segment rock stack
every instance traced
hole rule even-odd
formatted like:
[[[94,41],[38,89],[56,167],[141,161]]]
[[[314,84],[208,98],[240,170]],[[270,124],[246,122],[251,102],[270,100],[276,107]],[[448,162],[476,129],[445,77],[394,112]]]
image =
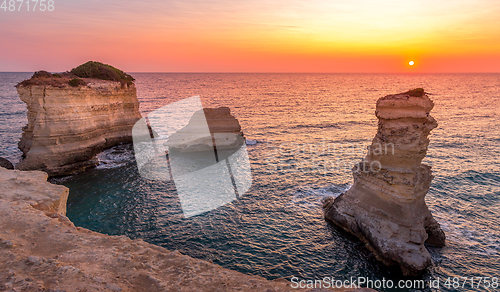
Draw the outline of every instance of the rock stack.
[[[63,75],[39,71],[32,78],[20,83],[16,86],[21,99],[27,104],[28,114],[28,125],[23,128],[23,132],[19,147],[24,154],[24,158],[15,168],[22,170],[44,170],[51,176],[71,174],[95,165],[97,161],[95,155],[105,149],[123,142],[132,142],[131,130],[136,121],[141,118],[135,87],[131,76],[126,80],[106,80],[95,78],[76,78],[68,72]],[[92,65],[98,64],[104,66],[97,69],[105,68],[111,72],[120,71],[110,66],[94,62],[88,62]]]
[[[431,264],[431,257],[424,244],[443,246],[445,242],[445,235],[427,207],[424,198],[430,187],[432,178],[430,167],[420,163],[426,154],[429,142],[428,135],[438,124],[429,114],[434,105],[423,89],[418,88],[404,93],[386,96],[379,99],[376,106],[376,115],[379,120],[377,133],[368,149],[368,154],[353,170],[354,183],[350,189],[336,198],[328,198],[324,204],[324,217],[361,239],[377,258],[387,265],[399,264],[404,275],[417,275]]]

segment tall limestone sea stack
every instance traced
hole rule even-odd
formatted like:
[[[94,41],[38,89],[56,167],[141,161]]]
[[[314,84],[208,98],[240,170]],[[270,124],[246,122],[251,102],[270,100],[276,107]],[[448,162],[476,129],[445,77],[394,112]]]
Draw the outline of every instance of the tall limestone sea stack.
[[[141,118],[134,80],[131,76],[111,66],[96,62],[88,62],[68,72],[57,74],[51,74],[45,71],[36,72],[32,78],[19,83],[16,87],[22,101],[27,104],[28,112],[28,125],[23,128],[23,132],[19,147],[25,157],[15,168],[22,170],[43,170],[51,176],[71,174],[80,171],[97,164],[96,154],[103,150],[123,142],[131,142],[131,130],[136,121]]]
[[[432,178],[430,167],[420,163],[426,154],[429,142],[428,135],[438,124],[429,114],[434,105],[423,89],[419,88],[404,93],[386,96],[379,99],[376,106],[376,115],[379,120],[377,133],[364,160],[353,168],[354,183],[350,189],[336,198],[328,198],[324,204],[324,217],[361,239],[377,258],[387,265],[399,264],[404,275],[417,275],[431,264],[431,257],[424,244],[443,246],[445,242],[445,235],[427,207],[424,198],[430,187]]]

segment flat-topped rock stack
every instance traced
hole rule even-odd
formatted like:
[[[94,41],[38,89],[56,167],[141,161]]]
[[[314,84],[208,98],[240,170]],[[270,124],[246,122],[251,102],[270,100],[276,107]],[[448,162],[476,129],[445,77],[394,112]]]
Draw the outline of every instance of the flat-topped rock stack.
[[[429,141],[428,136],[431,130],[437,126],[437,122],[429,114],[434,105],[423,89],[416,89],[404,93],[386,96],[377,100],[376,115],[379,120],[377,132],[365,158],[353,168],[354,183],[350,189],[336,198],[328,198],[324,204],[324,213],[325,217],[362,240],[371,251],[386,265],[398,264],[405,275],[417,275],[431,264],[431,257],[424,244],[442,246],[445,242],[445,235],[431,214],[424,200],[433,179],[430,167],[421,163],[426,154]]]
[[[95,155],[103,150],[124,142],[132,142],[131,130],[136,121],[141,118],[134,80],[130,75],[110,66],[95,62],[89,62],[68,72],[59,74],[53,74],[43,71],[36,72],[32,78],[19,83],[16,87],[22,101],[26,103],[28,111],[28,125],[23,128],[23,132],[19,147],[25,157],[15,168],[22,170],[44,170],[51,176],[71,174],[95,165],[97,161]]]

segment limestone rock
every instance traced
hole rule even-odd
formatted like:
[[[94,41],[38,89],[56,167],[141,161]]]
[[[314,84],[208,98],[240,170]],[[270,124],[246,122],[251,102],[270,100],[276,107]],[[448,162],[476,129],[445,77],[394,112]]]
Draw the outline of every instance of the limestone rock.
[[[8,160],[1,157],[0,158],[0,167],[2,167],[8,169],[14,169],[14,167],[12,163]]]
[[[324,204],[324,212],[325,218],[360,238],[373,253],[386,265],[398,264],[405,275],[417,275],[431,264],[431,257],[423,243],[441,246],[445,244],[445,235],[427,207],[424,198],[430,187],[432,178],[430,167],[420,163],[426,154],[429,142],[428,135],[438,124],[429,114],[434,104],[423,90],[413,90],[409,92],[382,97],[377,101],[376,115],[379,120],[378,129],[366,156],[359,164],[353,167],[354,183],[350,189],[335,199],[329,197]]]
[[[232,115],[228,107],[221,107],[217,108],[205,108],[194,113],[189,122],[188,125],[170,136],[167,144],[171,150],[182,152],[189,152],[210,151],[214,151],[214,145],[217,145],[217,150],[228,149],[236,149],[245,143],[245,140],[238,120]],[[208,133],[206,128],[208,124]]]
[[[49,213],[66,214],[66,205],[69,191],[65,186],[54,185],[47,182],[48,175],[44,172],[38,171],[29,172],[14,170],[10,171],[0,168],[0,200],[15,202],[29,203],[32,207]]]
[[[138,240],[132,240],[124,236],[109,236],[74,226],[65,214],[68,191],[67,187],[50,184],[46,181],[47,175],[40,171],[23,171],[0,169],[0,247],[0,290],[5,291],[178,291],[244,291],[295,291],[287,280],[270,281],[258,276],[248,275],[222,268],[220,266],[184,255],[177,251],[173,251]]]
[[[50,176],[71,174],[95,165],[97,161],[95,155],[105,149],[123,142],[131,142],[131,130],[136,121],[141,118],[134,84],[125,84],[113,81],[85,78],[82,84],[73,86],[63,82],[65,77],[33,78],[17,85],[17,90],[22,101],[27,104],[28,114],[28,125],[23,128],[23,132],[19,147],[25,157],[15,168],[22,170],[45,170]]]

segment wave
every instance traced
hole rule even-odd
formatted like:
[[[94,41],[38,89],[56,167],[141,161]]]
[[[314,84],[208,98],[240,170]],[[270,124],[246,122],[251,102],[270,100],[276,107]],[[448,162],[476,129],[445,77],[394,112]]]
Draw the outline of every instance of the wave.
[[[0,117],[3,116],[24,116],[28,113],[24,110],[14,111],[9,111],[5,110],[0,112]]]
[[[122,167],[135,160],[133,150],[131,144],[120,144],[98,154],[97,157],[100,163],[96,167],[96,169],[110,169]]]
[[[313,124],[300,124],[291,126],[290,128],[294,129],[307,128],[317,128],[321,129],[332,128],[341,129],[349,126],[356,125],[371,125],[371,123],[370,122],[362,121],[343,121],[341,122],[335,122],[333,123],[329,122],[325,122]]]
[[[463,246],[471,253],[472,253],[484,256],[496,256],[500,255],[500,235],[499,231],[477,223],[457,214],[452,211],[447,214],[436,214],[434,211],[434,216],[441,226],[446,235],[448,241]]]
[[[320,187],[312,185],[308,185],[299,187],[294,191],[292,199],[285,206],[294,210],[304,210],[321,209],[322,206],[325,199],[329,197],[337,197],[341,194],[347,191],[351,186],[351,184],[333,184],[326,187]]]
[[[255,139],[250,139],[246,138],[245,141],[246,139],[246,145],[248,146],[252,146],[257,144],[264,143],[264,141]]]

